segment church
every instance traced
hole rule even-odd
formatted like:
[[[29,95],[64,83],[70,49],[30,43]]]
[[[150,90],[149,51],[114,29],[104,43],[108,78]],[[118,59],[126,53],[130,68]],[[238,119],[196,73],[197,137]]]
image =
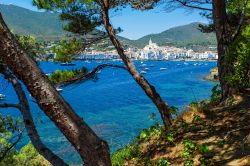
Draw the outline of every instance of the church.
[[[144,59],[159,60],[163,58],[163,57],[160,51],[160,47],[155,43],[153,43],[151,39],[150,37],[149,44],[144,47],[140,54],[140,58]]]

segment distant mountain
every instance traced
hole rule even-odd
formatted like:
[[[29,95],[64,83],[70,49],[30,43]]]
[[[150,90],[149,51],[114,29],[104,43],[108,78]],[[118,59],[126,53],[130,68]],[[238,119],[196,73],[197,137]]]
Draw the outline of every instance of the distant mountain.
[[[39,38],[48,39],[52,39],[52,40],[56,38],[61,37],[67,33],[62,29],[62,24],[59,19],[57,14],[46,12],[37,12],[33,11],[20,7],[12,5],[6,5],[0,4],[0,11],[2,14],[7,24],[14,33],[21,34],[30,34],[35,36]]]
[[[202,24],[200,23],[192,23],[187,25],[175,27],[167,30],[163,32],[156,34],[151,34],[143,37],[137,40],[129,40],[125,42],[127,42],[138,47],[143,47],[148,44],[148,43],[150,39],[151,38],[153,42],[157,43],[159,45],[172,45],[182,47],[189,47],[198,45],[201,46],[215,45],[216,43],[216,38],[214,33],[212,33],[206,34],[201,32],[198,28],[199,24]]]
[[[30,34],[43,39],[50,40],[54,40],[64,36],[67,34],[63,29],[63,24],[59,19],[57,14],[53,13],[45,12],[37,12],[29,10],[24,8],[11,5],[4,5],[0,4],[0,11],[9,27],[17,34]],[[133,46],[141,48],[148,44],[148,42],[151,38],[153,42],[157,43],[159,45],[171,45],[179,47],[187,47],[192,48],[203,47],[207,47],[210,45],[216,45],[216,39],[214,33],[206,34],[203,33],[198,30],[198,25],[201,23],[192,23],[187,25],[175,27],[160,33],[156,34],[151,34],[143,37],[137,40],[130,40],[123,37],[119,37],[123,44],[129,46]]]

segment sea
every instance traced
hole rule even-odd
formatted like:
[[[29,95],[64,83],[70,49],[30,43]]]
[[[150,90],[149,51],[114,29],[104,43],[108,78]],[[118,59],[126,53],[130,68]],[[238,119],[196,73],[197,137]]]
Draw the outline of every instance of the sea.
[[[75,84],[64,87],[61,94],[77,113],[100,137],[108,142],[112,153],[133,141],[136,136],[145,128],[147,128],[156,123],[162,123],[157,109],[141,88],[137,84],[126,70],[118,68],[106,67],[97,73],[96,77],[88,80],[79,84]],[[179,113],[183,111],[190,102],[195,102],[210,98],[212,88],[216,83],[210,82],[203,80],[204,76],[209,73],[210,70],[216,66],[216,62],[212,61],[192,61],[188,62],[180,61],[143,61],[135,60],[134,62],[138,69],[143,75],[156,89],[165,101],[171,106],[175,106],[179,108]],[[49,119],[39,108],[25,88],[29,100],[33,117],[41,138],[46,145],[67,162],[74,165],[82,163],[80,157],[66,139]],[[62,66],[58,63],[48,62],[39,62],[39,66],[45,74],[49,74],[56,70],[61,69],[65,70],[70,69],[82,68],[84,65],[90,71],[100,64],[109,63],[120,65],[124,65],[122,61],[116,60],[105,60],[99,61],[74,61],[75,66]],[[9,83],[0,75],[0,93],[6,95],[6,99],[0,102],[13,103],[17,103],[17,98],[13,89]],[[20,114],[18,110],[10,109],[2,109],[0,112],[3,114],[7,114],[18,117]],[[19,149],[30,141],[26,134],[17,146]],[[156,114],[156,119],[149,118],[152,113]]]

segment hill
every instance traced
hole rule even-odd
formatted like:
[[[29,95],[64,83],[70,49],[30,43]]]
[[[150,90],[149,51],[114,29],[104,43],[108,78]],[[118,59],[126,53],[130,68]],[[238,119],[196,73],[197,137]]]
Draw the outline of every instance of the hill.
[[[57,14],[46,12],[37,12],[33,11],[20,7],[12,5],[6,5],[0,4],[0,11],[2,14],[7,24],[14,33],[28,35],[28,34],[36,36],[36,37],[51,40],[64,36],[66,33],[62,28],[62,24],[59,19]]]
[[[128,41],[128,42],[137,46],[138,47],[142,47],[146,45],[150,39],[151,38],[153,42],[157,43],[159,45],[173,45],[179,47],[185,47],[198,46],[196,45],[203,46],[216,45],[216,38],[214,33],[212,33],[206,34],[201,32],[198,28],[199,24],[202,24],[195,22],[197,23],[193,23],[186,25],[180,26],[172,28],[160,33],[156,34],[151,34],[143,37],[137,40]]]
[[[37,12],[33,11],[20,7],[12,5],[4,5],[0,4],[0,11],[9,27],[14,31],[14,33],[27,35],[28,34],[47,40],[55,40],[62,37],[66,35],[66,33],[63,29],[63,24],[59,19],[57,14],[48,12]],[[180,47],[197,48],[202,47],[206,47],[216,44],[216,39],[214,34],[205,34],[199,31],[198,28],[199,23],[192,23],[187,25],[175,27],[167,30],[163,32],[156,34],[151,34],[143,37],[137,40],[130,40],[123,37],[119,37],[123,44],[128,46],[141,48],[148,44],[150,38],[160,46],[165,45],[170,45]],[[110,41],[108,45],[111,45]]]
[[[132,143],[117,151],[112,156],[112,165],[135,166],[164,166],[179,166],[183,165],[206,166],[248,166],[250,162],[250,132],[248,123],[250,119],[250,96],[244,96],[246,97],[236,99],[229,104],[225,103],[221,104],[204,101],[200,103],[193,103],[188,106],[186,110],[174,119],[173,123],[167,131],[162,127],[158,125],[153,126],[148,129],[144,129],[141,133]]]

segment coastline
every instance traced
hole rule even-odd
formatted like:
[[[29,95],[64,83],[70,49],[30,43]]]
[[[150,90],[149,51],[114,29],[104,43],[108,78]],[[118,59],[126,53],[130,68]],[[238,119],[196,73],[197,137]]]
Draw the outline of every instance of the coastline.
[[[212,82],[219,82],[218,69],[217,67],[214,68],[210,70],[210,72],[202,79],[204,80]]]

